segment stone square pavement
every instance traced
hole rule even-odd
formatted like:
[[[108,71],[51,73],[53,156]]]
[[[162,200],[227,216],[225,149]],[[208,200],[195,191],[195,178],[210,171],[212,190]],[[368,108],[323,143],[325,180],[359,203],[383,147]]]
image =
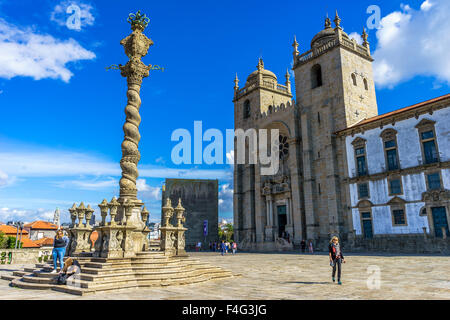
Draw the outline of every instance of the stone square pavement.
[[[400,299],[450,299],[450,257],[444,256],[346,254],[346,262],[343,266],[342,287],[331,282],[331,270],[327,254],[273,253],[238,253],[234,256],[229,254],[222,257],[219,253],[200,252],[189,255],[211,264],[222,267],[231,271],[238,276],[228,279],[196,284],[142,289],[130,289],[106,292],[81,297],[48,290],[27,290],[10,287],[8,281],[0,280],[0,299],[119,299],[229,300],[276,299],[302,300],[321,299],[381,299],[385,300]],[[0,265],[0,274],[26,266],[33,265]]]

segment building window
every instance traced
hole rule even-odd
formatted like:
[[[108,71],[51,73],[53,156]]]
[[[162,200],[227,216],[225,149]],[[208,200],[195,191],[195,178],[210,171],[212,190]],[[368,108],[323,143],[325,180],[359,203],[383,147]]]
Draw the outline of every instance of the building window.
[[[358,86],[357,85],[356,75],[354,74],[352,74],[351,77],[352,77],[352,81],[354,86]]]
[[[244,103],[244,119],[245,119],[249,118],[251,113],[250,102],[251,101],[247,100]]]
[[[355,150],[356,155],[357,167],[358,176],[363,176],[367,174],[366,161],[365,151],[365,147],[363,147]]]
[[[392,209],[393,220],[393,224],[396,226],[406,225],[406,218],[405,214],[404,209],[394,209],[393,211]]]
[[[437,171],[437,173],[428,174],[427,176],[428,190],[437,190],[441,189],[441,186],[440,175]]]
[[[402,191],[402,187],[401,178],[397,178],[399,179],[393,179],[389,180],[389,195],[398,195],[403,193]]]
[[[419,135],[421,142],[423,161],[426,164],[434,163],[439,162],[439,155],[436,141],[436,137],[434,127],[435,122],[427,119],[423,119],[416,127],[419,131]]]
[[[367,175],[366,154],[366,147],[365,149],[366,140],[362,138],[358,137],[352,143],[354,148],[355,154],[355,159],[357,174],[359,176],[363,176]]]
[[[397,141],[396,137],[397,131],[391,128],[388,128],[381,133],[380,137],[382,138],[384,147],[385,153],[386,166],[388,171],[395,170],[399,169],[398,151],[397,146]]]
[[[389,205],[391,209],[392,221],[393,226],[406,226],[407,224],[405,205],[405,200],[400,198],[396,196],[388,202],[388,206]]]
[[[386,154],[387,166],[388,170],[397,170],[399,167],[398,163],[397,150],[396,142],[395,140],[392,140],[384,142]]]
[[[426,164],[438,162],[438,157],[436,145],[433,131],[427,131],[421,133],[421,137],[423,146],[423,150]]]
[[[367,79],[364,79],[363,82],[364,82],[364,86],[365,90],[368,90],[368,84]]]
[[[358,195],[359,199],[365,198],[369,198],[369,190],[368,183],[360,183],[362,184],[358,184]]]
[[[318,64],[317,64],[313,66],[311,70],[311,81],[312,89],[322,86],[322,77],[321,66]]]

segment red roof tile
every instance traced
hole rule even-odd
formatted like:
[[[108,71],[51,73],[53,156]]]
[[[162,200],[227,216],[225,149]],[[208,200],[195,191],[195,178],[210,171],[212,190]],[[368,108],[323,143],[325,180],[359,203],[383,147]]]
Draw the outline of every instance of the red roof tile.
[[[47,238],[45,237],[34,241],[34,243],[38,244],[40,246],[53,246],[54,239],[52,238]]]
[[[17,228],[13,226],[7,225],[0,225],[0,232],[4,233],[5,235],[12,236],[16,236],[17,232]],[[22,234],[24,234],[28,235],[28,231],[24,229],[22,230]],[[20,235],[20,231],[19,229],[19,233]]]
[[[58,226],[52,223],[44,221],[34,221],[34,222],[27,224],[26,224],[23,226],[32,229],[38,229],[53,230],[57,230],[58,228]]]
[[[346,131],[346,130],[359,127],[372,122],[383,119],[408,111],[421,107],[437,102],[448,99],[450,98],[450,94],[448,94],[435,98],[422,102],[403,108],[396,110],[380,115],[375,116],[367,119],[365,119],[358,123],[345,129],[338,131],[341,132]]]

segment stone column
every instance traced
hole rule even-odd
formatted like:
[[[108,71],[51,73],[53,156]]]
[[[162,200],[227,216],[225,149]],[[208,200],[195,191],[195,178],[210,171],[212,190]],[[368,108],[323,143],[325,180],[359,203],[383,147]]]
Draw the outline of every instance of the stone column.
[[[290,196],[286,199],[287,211],[287,219],[286,232],[288,232],[290,236],[290,239],[293,241],[295,237],[294,232],[293,222],[292,215],[292,200]]]

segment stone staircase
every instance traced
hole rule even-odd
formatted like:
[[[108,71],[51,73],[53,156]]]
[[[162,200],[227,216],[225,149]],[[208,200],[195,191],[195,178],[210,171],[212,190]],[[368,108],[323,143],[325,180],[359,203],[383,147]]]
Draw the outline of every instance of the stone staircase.
[[[12,286],[25,289],[49,289],[79,295],[128,288],[140,288],[198,283],[207,281],[232,277],[231,272],[204,263],[189,257],[167,257],[161,252],[151,251],[137,253],[136,257],[115,259],[84,257],[76,257],[81,266],[81,272],[76,279],[65,285],[56,284],[57,274],[50,273],[53,269],[53,262],[36,264],[35,268],[26,268],[22,271],[15,271],[10,275],[2,275],[1,279],[10,281]]]

